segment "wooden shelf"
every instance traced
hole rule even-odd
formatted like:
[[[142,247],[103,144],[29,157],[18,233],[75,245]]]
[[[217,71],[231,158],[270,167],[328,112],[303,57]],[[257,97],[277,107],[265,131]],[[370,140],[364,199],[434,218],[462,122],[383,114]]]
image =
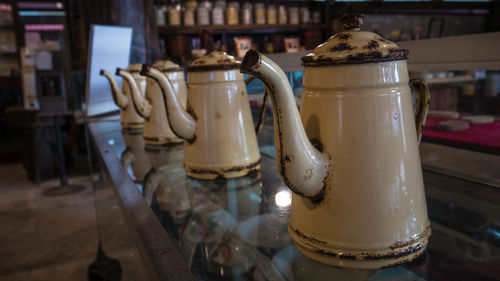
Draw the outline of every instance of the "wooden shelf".
[[[320,30],[324,29],[324,24],[312,25],[261,25],[254,24],[250,25],[224,25],[196,26],[158,26],[159,34],[162,35],[178,34],[193,35],[199,34],[204,31],[208,31],[213,34],[267,34],[279,32],[284,33],[297,33],[304,30]]]

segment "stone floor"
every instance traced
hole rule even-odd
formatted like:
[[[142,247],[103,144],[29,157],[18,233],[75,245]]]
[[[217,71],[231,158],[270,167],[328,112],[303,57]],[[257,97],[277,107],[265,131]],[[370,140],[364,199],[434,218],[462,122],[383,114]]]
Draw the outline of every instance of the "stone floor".
[[[112,188],[106,186],[96,189],[96,201],[94,197],[92,185],[89,177],[72,178],[69,183],[85,185],[85,189],[77,193],[63,196],[45,196],[43,192],[59,184],[57,180],[38,185],[28,181],[21,164],[0,165],[0,280],[16,281],[61,280],[87,280],[87,269],[96,257],[99,231],[104,250],[108,255],[120,260],[122,271],[122,280],[147,280],[140,258],[127,230]],[[96,206],[99,211],[96,219]]]
[[[43,196],[43,191],[57,185],[59,181],[53,181],[38,185],[27,181],[25,173],[20,164],[0,166],[0,246],[0,280],[86,280],[87,267],[92,263],[96,255],[97,243],[96,217],[94,205],[93,192],[88,177],[72,179],[72,183],[84,184],[86,188],[79,193],[56,197]]]

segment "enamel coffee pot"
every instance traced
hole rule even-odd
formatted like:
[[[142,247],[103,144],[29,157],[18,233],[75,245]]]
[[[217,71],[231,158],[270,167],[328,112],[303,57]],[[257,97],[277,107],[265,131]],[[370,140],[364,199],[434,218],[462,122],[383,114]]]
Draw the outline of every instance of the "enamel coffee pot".
[[[240,63],[232,57],[223,52],[214,51],[194,61],[188,68],[188,79],[187,108],[183,106],[179,98],[175,94],[175,90],[170,80],[157,69],[144,65],[141,74],[145,75],[158,82],[165,98],[166,111],[172,131],[179,137],[185,140],[184,149],[184,165],[187,175],[199,179],[232,178],[243,176],[260,167],[260,157],[243,75],[239,71]]]
[[[141,90],[135,81],[133,74],[125,70],[118,68],[116,74],[123,77],[129,83],[131,90],[132,101],[135,109],[138,114],[145,119],[144,130],[144,139],[148,145],[162,145],[178,143],[182,143],[184,141],[177,137],[172,131],[168,122],[161,90],[156,82],[150,78],[146,78],[146,88],[145,97],[141,94]],[[176,64],[168,60],[156,61],[153,66],[165,75],[171,83],[175,94],[183,107],[186,105],[186,92],[187,92],[183,69]]]
[[[304,71],[302,100],[300,118],[291,89],[282,70],[272,61],[256,51],[247,51],[241,66],[242,72],[249,73],[261,79],[270,88],[273,105],[276,156],[278,169],[285,184],[293,191],[289,232],[298,251],[315,260],[339,267],[371,269],[390,266],[412,260],[421,254],[426,248],[431,231],[427,211],[418,145],[429,102],[429,93],[426,85],[418,80],[409,81],[407,66],[407,51],[371,32],[359,31],[363,18],[360,14],[341,17],[345,31],[334,35],[303,58]],[[418,101],[414,115],[410,86],[415,88]]]
[[[123,130],[129,130],[142,129],[144,126],[144,120],[135,110],[131,100],[132,98],[132,87],[129,83],[124,80],[122,82],[122,91],[118,86],[113,76],[108,72],[104,70],[100,70],[100,74],[106,77],[110,84],[114,101],[121,110],[121,122]],[[146,83],[145,78],[139,75],[141,64],[132,64],[126,69],[133,77],[140,90],[139,93],[142,97],[144,95]]]

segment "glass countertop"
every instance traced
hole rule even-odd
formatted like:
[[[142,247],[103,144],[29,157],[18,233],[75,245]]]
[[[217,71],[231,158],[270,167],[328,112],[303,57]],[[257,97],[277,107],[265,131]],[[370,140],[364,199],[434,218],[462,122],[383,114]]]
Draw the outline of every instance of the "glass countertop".
[[[183,145],[156,147],[146,147],[141,133],[122,132],[120,122],[99,122],[94,137],[104,138],[125,167],[146,201],[189,265],[195,277],[199,280],[377,280],[500,280],[500,190],[495,187],[445,175],[429,170],[424,170],[424,181],[432,233],[428,248],[423,255],[410,263],[378,270],[357,270],[332,267],[312,260],[299,253],[293,245],[287,230],[291,200],[291,193],[281,180],[275,163],[272,124],[267,122],[258,137],[262,159],[260,171],[255,171],[245,177],[207,181],[187,177],[183,168]]]

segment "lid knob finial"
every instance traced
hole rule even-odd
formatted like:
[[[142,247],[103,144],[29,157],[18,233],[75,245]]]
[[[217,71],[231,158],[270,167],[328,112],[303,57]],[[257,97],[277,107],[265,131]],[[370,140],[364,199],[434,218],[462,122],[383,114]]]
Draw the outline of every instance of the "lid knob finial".
[[[345,31],[359,31],[364,19],[364,15],[362,14],[343,14],[345,15],[341,16],[339,20],[343,27]]]

